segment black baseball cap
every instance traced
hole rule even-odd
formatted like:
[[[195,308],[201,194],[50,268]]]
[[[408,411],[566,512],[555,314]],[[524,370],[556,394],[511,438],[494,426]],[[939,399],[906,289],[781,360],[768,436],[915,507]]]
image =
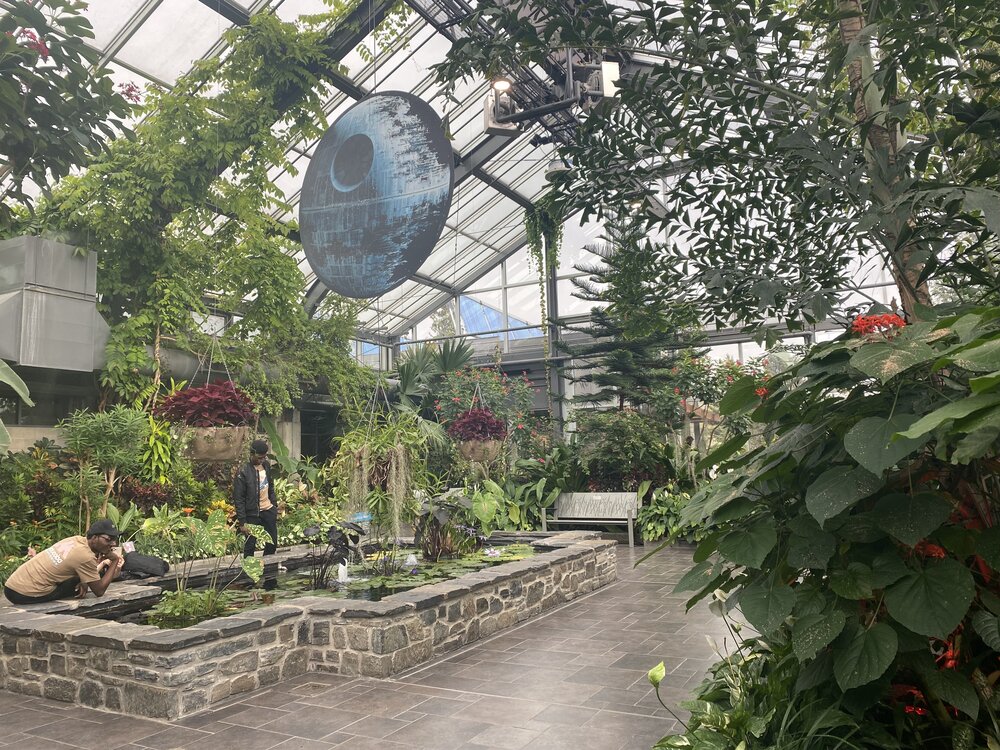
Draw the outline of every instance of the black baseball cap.
[[[262,439],[257,439],[252,442],[251,447],[251,452],[258,455],[266,455],[269,451],[268,443]]]
[[[87,538],[100,535],[106,535],[116,538],[120,538],[120,533],[112,521],[108,519],[101,519],[96,521],[91,525],[86,534]]]

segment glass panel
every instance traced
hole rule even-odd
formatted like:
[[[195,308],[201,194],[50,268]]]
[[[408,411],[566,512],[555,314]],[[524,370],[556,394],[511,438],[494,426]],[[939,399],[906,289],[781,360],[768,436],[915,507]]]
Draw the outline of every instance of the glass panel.
[[[486,289],[498,287],[501,285],[501,268],[498,266],[487,273],[471,287],[473,291],[482,289]]]
[[[502,292],[498,291],[477,293],[461,297],[462,331],[469,334],[475,334],[500,330],[507,326],[502,307]]]
[[[147,3],[143,0],[118,0],[114,2],[90,2],[83,13],[92,25],[95,37],[90,44],[104,51],[108,45],[130,20],[137,10]]]
[[[204,57],[221,36],[231,25],[220,15],[196,0],[172,0],[168,3],[162,3],[124,46],[117,57],[126,63],[149,72],[153,77],[171,84],[182,74],[190,69],[193,62]],[[182,28],[185,33],[175,33]]]
[[[311,15],[324,13],[329,9],[323,0],[284,0],[276,5],[277,13],[280,18],[286,21],[295,21],[299,16],[306,15]]]
[[[529,260],[528,250],[525,248],[520,250],[512,256],[506,262],[506,275],[507,283],[510,284],[537,279],[537,270],[533,268],[533,264]]]
[[[539,325],[541,321],[541,314],[538,284],[528,284],[507,289],[508,319],[511,327],[530,325]]]

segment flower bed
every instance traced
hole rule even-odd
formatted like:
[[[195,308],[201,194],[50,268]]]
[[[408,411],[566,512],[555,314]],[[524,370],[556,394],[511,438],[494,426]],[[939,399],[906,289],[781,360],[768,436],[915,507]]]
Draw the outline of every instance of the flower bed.
[[[374,602],[308,596],[173,631],[51,612],[72,603],[0,608],[0,688],[138,716],[172,719],[200,711],[228,696],[273,684],[311,670],[385,678],[508,627],[617,579],[615,544],[589,532],[569,532],[537,538],[535,557],[471,573],[451,581],[424,586]],[[111,607],[115,597],[158,594],[154,587],[123,586],[105,598],[77,603]]]

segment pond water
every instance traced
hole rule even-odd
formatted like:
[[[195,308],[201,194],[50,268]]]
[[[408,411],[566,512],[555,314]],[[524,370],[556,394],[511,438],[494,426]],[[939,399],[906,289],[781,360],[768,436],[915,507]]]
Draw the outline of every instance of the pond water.
[[[284,572],[268,575],[255,584],[243,575],[238,576],[225,587],[225,609],[221,614],[230,615],[302,596],[327,596],[333,598],[378,601],[388,595],[456,578],[470,572],[534,556],[534,548],[526,544],[510,544],[436,562],[419,561],[401,566],[394,575],[374,575],[378,560],[349,566],[347,582],[337,582],[337,566],[333,565],[329,575],[331,579],[325,587],[315,588],[315,570],[308,559],[297,561],[294,568]],[[208,617],[170,621],[159,616],[144,604],[140,610],[123,601],[123,608],[95,614],[98,618],[138,624],[151,624],[160,627],[186,627]],[[403,563],[412,551],[407,550],[397,556],[397,563]]]

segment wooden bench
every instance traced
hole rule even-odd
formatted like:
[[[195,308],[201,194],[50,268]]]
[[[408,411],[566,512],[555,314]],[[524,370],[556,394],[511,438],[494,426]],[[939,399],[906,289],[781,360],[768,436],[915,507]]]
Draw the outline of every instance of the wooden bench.
[[[542,530],[547,531],[548,524],[569,524],[590,525],[627,524],[629,543],[630,547],[634,547],[634,524],[639,505],[637,492],[577,492],[575,493],[562,493],[557,497],[552,509],[554,515],[550,518],[546,516],[548,509],[542,509]]]

